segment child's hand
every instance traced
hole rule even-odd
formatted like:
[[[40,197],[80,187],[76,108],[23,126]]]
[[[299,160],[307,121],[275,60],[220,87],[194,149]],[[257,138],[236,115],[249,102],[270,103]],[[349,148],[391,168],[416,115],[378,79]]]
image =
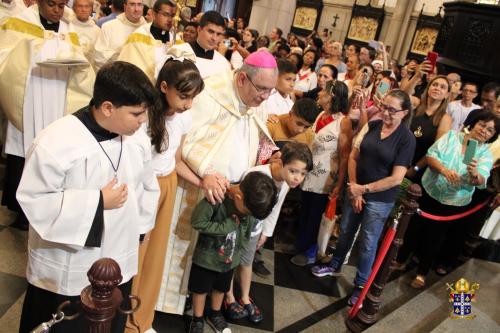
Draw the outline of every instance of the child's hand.
[[[117,183],[116,178],[113,178],[105,187],[101,189],[103,200],[104,209],[114,209],[122,207],[127,199],[128,193],[127,185],[123,184],[115,188],[114,188]]]
[[[271,123],[277,123],[279,122],[279,118],[278,115],[274,114],[270,114],[268,117],[267,121]]]
[[[261,234],[261,235],[258,242],[257,241],[256,250],[259,250],[265,243],[268,237],[263,234]]]

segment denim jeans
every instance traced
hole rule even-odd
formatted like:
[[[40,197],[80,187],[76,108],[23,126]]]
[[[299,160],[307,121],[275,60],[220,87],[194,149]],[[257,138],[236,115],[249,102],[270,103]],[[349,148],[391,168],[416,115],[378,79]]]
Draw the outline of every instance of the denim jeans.
[[[359,236],[360,254],[357,269],[357,273],[354,282],[355,286],[364,286],[369,277],[376,254],[379,238],[386,220],[389,215],[395,202],[387,202],[367,201],[359,215],[355,213],[351,204],[350,200],[345,200],[340,225],[340,233],[336,248],[331,263],[332,267],[338,271],[344,261],[347,254],[352,245],[358,226],[361,225]]]

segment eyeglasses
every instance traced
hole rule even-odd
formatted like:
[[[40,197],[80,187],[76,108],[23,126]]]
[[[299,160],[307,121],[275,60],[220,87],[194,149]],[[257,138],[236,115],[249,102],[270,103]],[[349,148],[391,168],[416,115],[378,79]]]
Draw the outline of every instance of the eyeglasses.
[[[495,133],[495,129],[494,127],[490,127],[483,121],[479,121],[476,123],[480,128],[485,130],[489,136],[493,136]]]
[[[404,109],[396,109],[388,106],[382,103],[380,103],[379,106],[380,110],[383,111],[387,111],[390,115],[394,115],[398,113],[398,112],[405,111]]]
[[[270,95],[272,92],[273,88],[265,88],[257,87],[253,82],[248,75],[248,74],[245,73],[245,75],[248,80],[255,89],[258,94],[265,95]]]

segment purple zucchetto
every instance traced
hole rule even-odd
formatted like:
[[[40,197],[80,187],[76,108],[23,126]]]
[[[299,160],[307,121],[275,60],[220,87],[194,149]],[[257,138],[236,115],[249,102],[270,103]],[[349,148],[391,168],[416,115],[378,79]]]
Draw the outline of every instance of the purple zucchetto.
[[[250,54],[245,60],[244,63],[255,67],[264,68],[277,68],[277,64],[275,59],[273,55],[268,51],[264,50],[260,50]]]

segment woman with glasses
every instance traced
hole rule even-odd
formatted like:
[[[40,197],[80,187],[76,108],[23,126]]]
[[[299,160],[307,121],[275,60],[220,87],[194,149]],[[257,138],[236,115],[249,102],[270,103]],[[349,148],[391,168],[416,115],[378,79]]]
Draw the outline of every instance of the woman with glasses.
[[[429,148],[441,137],[451,129],[452,123],[452,117],[446,112],[448,105],[451,86],[448,80],[445,76],[437,76],[429,82],[423,94],[421,95],[420,104],[416,109],[415,114],[410,124],[410,129],[416,140],[416,144],[415,151],[411,166],[406,173],[406,178],[415,183],[421,184],[422,177],[427,167],[427,160],[426,155]],[[415,252],[416,257],[419,257],[419,252],[416,248],[417,241],[419,237],[418,233],[420,226],[416,225],[416,216],[410,220],[404,241],[406,244],[404,253],[400,253],[400,261],[405,261],[411,252]],[[394,269],[401,270],[407,267],[403,264],[398,265],[394,265]],[[421,73],[421,67],[417,65],[417,72]],[[437,271],[443,271],[441,268]]]
[[[462,132],[450,131],[435,142],[428,151],[426,155],[428,167],[422,178],[422,196],[419,202],[420,209],[424,212],[439,216],[448,216],[458,214],[470,209],[470,205],[475,188],[485,188],[493,163],[493,159],[488,145],[497,139],[500,128],[500,120],[492,112],[482,111],[472,122],[470,132],[466,134]],[[410,285],[414,288],[421,288],[425,286],[425,278],[434,260],[439,260],[438,255],[450,230],[464,221],[457,219],[445,222],[432,220],[419,215],[414,215],[411,226],[406,233],[418,234],[416,237],[405,238],[403,246],[398,253],[397,268],[403,267],[413,248],[418,244],[419,262],[417,270],[417,275]],[[471,162],[467,164],[464,161],[464,156],[469,140],[475,140],[478,144]]]
[[[342,81],[327,81],[325,88],[319,92],[318,103],[323,110],[318,116],[313,126],[314,136],[312,145],[313,161],[313,170],[307,175],[302,187],[302,200],[298,234],[296,242],[296,248],[299,254],[293,257],[291,262],[299,266],[315,263],[317,249],[316,242],[322,215],[327,205],[329,196],[340,196],[347,170],[347,164],[352,138],[352,128],[350,120],[346,115],[348,108],[348,88]]]
[[[349,302],[350,306],[356,302],[362,289],[369,277],[376,253],[378,241],[385,222],[394,204],[399,186],[403,179],[412,159],[415,147],[415,138],[403,122],[411,113],[411,104],[409,96],[405,92],[398,90],[393,90],[388,93],[380,104],[383,114],[383,119],[369,122],[360,133],[354,142],[348,161],[348,187],[344,203],[340,225],[340,234],[332,260],[329,264],[312,267],[312,273],[317,277],[341,275],[341,267],[353,243],[356,232],[360,226],[359,236],[360,256],[357,267],[357,272],[354,282],[355,287]]]

